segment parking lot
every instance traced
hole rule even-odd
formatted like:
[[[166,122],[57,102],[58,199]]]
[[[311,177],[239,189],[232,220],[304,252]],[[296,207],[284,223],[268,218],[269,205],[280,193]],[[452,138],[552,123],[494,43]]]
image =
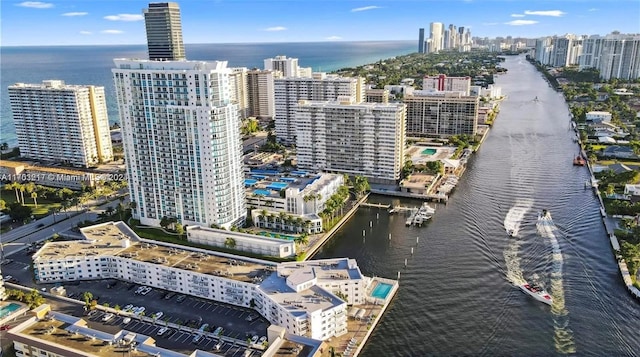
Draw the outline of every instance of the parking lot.
[[[123,324],[123,319],[127,316],[117,316],[106,322],[101,321],[105,313],[101,311],[95,311],[92,316],[87,316],[90,326],[103,325],[103,327],[94,327],[113,333],[123,329],[151,336],[156,340],[157,346],[189,354],[196,348],[214,352],[227,356],[261,356],[261,351],[248,349],[249,353],[245,355],[247,348],[237,343],[246,343],[247,338],[266,336],[266,330],[270,324],[253,310],[188,296],[181,302],[177,302],[177,293],[169,299],[164,299],[168,291],[153,289],[144,295],[134,293],[140,285],[116,280],[101,280],[62,283],[68,295],[72,295],[74,299],[81,300],[84,292],[89,291],[100,305],[108,304],[112,309],[118,306],[123,310],[129,304],[139,307],[145,307],[144,316],[149,317],[160,311],[164,315],[153,323],[134,318],[127,324]],[[57,284],[33,284],[33,274],[29,268],[30,259],[27,255],[17,254],[12,256],[12,262],[2,266],[2,274],[17,277],[20,285],[49,289]],[[222,341],[218,338],[205,337],[197,343],[193,343],[194,334],[188,327],[198,329],[204,324],[209,324],[207,331],[213,331],[218,327],[223,327],[222,336],[226,339],[235,339],[237,342]],[[168,323],[185,326],[178,330],[172,329],[161,336],[157,336],[157,331]],[[78,316],[82,316],[82,308],[78,307],[63,312]],[[252,321],[245,320],[250,315],[259,317]],[[220,351],[213,349],[220,342]]]

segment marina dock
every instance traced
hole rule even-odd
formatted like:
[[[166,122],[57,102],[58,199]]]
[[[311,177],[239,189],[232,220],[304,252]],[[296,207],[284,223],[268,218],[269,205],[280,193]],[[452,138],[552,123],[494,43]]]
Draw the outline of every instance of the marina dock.
[[[364,202],[359,205],[366,207],[372,207],[388,209],[391,207],[390,204],[372,203],[366,202]]]

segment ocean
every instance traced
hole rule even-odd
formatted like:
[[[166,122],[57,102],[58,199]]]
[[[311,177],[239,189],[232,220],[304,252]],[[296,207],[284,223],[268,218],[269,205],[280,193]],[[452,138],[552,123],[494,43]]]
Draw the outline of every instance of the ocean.
[[[111,72],[114,58],[147,58],[146,45],[117,45],[113,46],[53,46],[31,47],[0,47],[1,64],[0,69],[1,96],[0,107],[0,142],[6,142],[12,147],[18,145],[12,118],[8,93],[8,86],[18,82],[29,83],[39,83],[48,79],[62,79],[68,84],[78,84],[104,86],[107,96],[108,115],[111,123],[118,123],[118,114]],[[362,42],[273,43],[237,44],[186,44],[185,48],[188,60],[224,60],[231,67],[263,68],[263,60],[278,55],[298,58],[301,67],[312,67],[314,71],[323,71],[328,72],[342,68],[366,64],[416,51],[415,41],[368,41]]]

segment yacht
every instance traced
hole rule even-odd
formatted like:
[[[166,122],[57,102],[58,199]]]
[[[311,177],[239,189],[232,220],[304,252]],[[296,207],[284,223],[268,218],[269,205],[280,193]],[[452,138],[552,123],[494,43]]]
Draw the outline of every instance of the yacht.
[[[551,305],[553,300],[550,294],[546,292],[543,288],[535,284],[525,283],[524,284],[518,285],[521,290],[535,299],[546,304]]]
[[[508,236],[511,237],[515,237],[517,233],[515,229],[508,229],[507,232]]]

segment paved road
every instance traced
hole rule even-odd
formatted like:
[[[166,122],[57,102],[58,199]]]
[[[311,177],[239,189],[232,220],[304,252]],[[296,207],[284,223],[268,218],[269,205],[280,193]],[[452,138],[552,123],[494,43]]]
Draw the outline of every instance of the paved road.
[[[105,203],[100,206],[94,207],[81,211],[69,211],[69,216],[67,219],[67,213],[58,214],[54,223],[53,214],[42,219],[51,218],[46,221],[39,220],[38,225],[44,223],[44,227],[40,228],[30,227],[17,233],[14,232],[27,226],[24,226],[2,235],[1,239],[0,252],[5,258],[25,248],[32,243],[46,240],[56,233],[61,233],[69,230],[73,228],[80,222],[87,220],[93,221],[97,220],[99,214],[103,212],[110,206],[115,208],[120,202],[118,199],[113,201]]]

